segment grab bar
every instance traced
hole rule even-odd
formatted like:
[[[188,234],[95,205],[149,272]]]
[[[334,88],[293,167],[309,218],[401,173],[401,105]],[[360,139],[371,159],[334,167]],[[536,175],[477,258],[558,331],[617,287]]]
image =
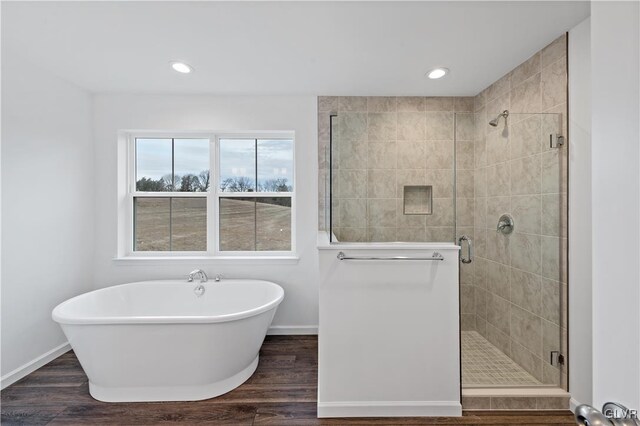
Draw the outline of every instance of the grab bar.
[[[344,260],[395,260],[412,261],[433,260],[440,261],[444,260],[444,256],[438,252],[434,252],[431,257],[411,257],[403,256],[381,257],[355,256],[348,256],[342,251],[337,254],[337,259],[341,261]]]
[[[460,258],[461,262],[465,264],[468,264],[472,262],[473,258],[472,239],[468,236],[464,235],[459,238],[459,245],[462,246],[462,242],[467,240],[468,245],[467,258],[464,258],[461,254]]]

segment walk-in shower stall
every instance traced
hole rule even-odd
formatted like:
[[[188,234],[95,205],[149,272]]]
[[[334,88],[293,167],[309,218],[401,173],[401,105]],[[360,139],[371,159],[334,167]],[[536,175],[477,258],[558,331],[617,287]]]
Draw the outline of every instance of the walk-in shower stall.
[[[462,387],[567,387],[567,142],[566,39],[562,37],[473,97],[319,97],[320,185],[320,229],[325,230],[334,244],[397,242],[456,242],[462,246],[459,278]]]

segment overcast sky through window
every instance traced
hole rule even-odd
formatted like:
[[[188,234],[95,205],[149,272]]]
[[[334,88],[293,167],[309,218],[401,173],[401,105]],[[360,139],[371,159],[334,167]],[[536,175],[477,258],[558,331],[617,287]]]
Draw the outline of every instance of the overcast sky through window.
[[[221,139],[220,144],[220,179],[245,177],[253,181],[255,177],[256,161],[258,168],[258,183],[272,179],[285,178],[290,185],[293,181],[293,144],[291,140],[273,140],[261,139],[257,141],[257,147],[255,139]],[[136,170],[137,180],[145,177],[156,180],[171,174],[172,139],[164,139],[138,138],[136,142]],[[209,139],[175,139],[174,145],[175,165],[175,172],[178,177],[187,174],[197,175],[201,172],[209,169]]]

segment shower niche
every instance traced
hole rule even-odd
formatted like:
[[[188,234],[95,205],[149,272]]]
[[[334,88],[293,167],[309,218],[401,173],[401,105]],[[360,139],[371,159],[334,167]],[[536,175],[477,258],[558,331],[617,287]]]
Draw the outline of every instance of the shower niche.
[[[428,215],[432,214],[432,185],[411,185],[403,187],[403,215]]]

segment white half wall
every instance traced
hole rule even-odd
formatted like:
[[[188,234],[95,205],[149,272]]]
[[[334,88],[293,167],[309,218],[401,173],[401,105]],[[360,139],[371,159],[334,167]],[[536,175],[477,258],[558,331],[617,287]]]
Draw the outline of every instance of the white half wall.
[[[318,417],[460,416],[462,412],[460,397],[460,379],[459,274],[459,247],[452,244],[426,243],[392,247],[384,244],[353,244],[330,247],[327,238],[322,238],[324,244],[320,253],[320,324],[318,382]],[[401,256],[430,258],[437,251],[444,260],[396,262],[380,260],[358,261],[336,259],[340,249],[348,256],[385,257]]]
[[[58,303],[93,288],[93,216],[94,212],[93,153],[91,134],[91,96],[86,92],[21,59],[18,54],[2,49],[2,219],[1,362],[2,388],[10,384],[68,349],[62,330],[51,318],[51,311]]]
[[[594,1],[591,15],[592,153],[593,284],[593,404],[600,408],[605,401],[617,401],[633,409],[640,409],[640,294],[640,100],[639,76],[640,72],[640,2]]]
[[[146,95],[96,95],[94,106],[94,129],[96,190],[102,195],[95,202],[96,229],[95,256],[95,279],[97,288],[134,281],[156,279],[184,278],[189,271],[197,267],[206,271],[210,276],[221,273],[228,277],[260,278],[273,281],[283,286],[286,295],[274,319],[274,334],[307,334],[316,332],[318,321],[318,256],[316,247],[317,237],[317,113],[316,96],[250,97],[180,96]],[[134,130],[179,131],[248,131],[291,130],[295,132],[296,180],[297,189],[296,202],[296,245],[299,261],[277,261],[217,260],[195,261],[178,260],[156,261],[113,261],[117,251],[118,189],[118,131]]]
[[[569,310],[569,390],[573,399],[579,403],[592,404],[592,237],[590,230],[592,226],[591,209],[591,88],[590,72],[591,66],[590,20],[588,19],[569,31],[568,67],[569,75],[569,204]]]

